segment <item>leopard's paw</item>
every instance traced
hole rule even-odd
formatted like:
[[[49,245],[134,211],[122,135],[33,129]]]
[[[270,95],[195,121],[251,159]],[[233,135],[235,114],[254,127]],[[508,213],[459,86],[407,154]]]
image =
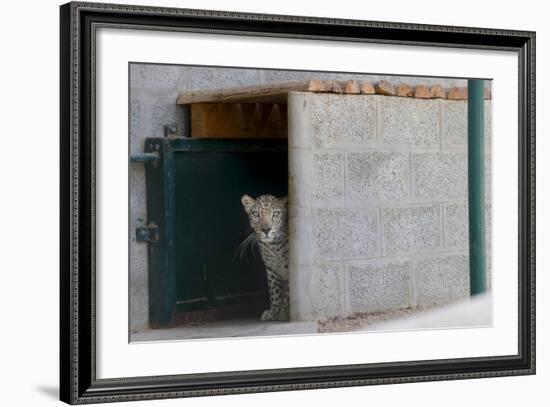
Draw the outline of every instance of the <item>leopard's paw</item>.
[[[273,321],[275,316],[273,311],[269,309],[269,310],[264,311],[261,316],[261,321]]]
[[[288,308],[284,308],[279,311],[277,317],[278,317],[277,320],[282,321],[288,321],[289,319],[289,315]]]

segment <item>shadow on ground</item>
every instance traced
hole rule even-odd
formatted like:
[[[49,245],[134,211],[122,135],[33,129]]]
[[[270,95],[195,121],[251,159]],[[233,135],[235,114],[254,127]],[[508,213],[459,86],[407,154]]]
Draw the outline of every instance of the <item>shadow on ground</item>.
[[[52,399],[58,400],[59,398],[59,390],[57,386],[37,386],[36,389],[41,393],[47,396]]]

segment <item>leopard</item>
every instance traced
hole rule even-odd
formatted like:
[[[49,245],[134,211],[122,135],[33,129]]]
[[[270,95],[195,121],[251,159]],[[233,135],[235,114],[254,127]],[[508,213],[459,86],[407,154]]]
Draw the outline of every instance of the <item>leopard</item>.
[[[289,321],[289,292],[288,283],[289,279],[288,254],[288,197],[278,198],[269,194],[259,196],[255,199],[246,194],[241,197],[241,202],[248,217],[252,231],[247,239],[257,244],[265,267],[269,296],[269,309],[265,310],[260,317],[260,321]]]

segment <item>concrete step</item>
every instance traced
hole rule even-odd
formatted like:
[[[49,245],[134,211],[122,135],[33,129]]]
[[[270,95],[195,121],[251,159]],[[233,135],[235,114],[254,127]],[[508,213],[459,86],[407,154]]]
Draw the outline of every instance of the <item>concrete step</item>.
[[[201,339],[209,339],[235,337],[260,336],[291,335],[298,335],[318,333],[318,329],[317,322],[264,322],[255,320],[241,319],[215,322],[198,325],[181,326],[168,329],[151,329],[135,332],[131,334],[131,342],[171,341],[176,340]]]

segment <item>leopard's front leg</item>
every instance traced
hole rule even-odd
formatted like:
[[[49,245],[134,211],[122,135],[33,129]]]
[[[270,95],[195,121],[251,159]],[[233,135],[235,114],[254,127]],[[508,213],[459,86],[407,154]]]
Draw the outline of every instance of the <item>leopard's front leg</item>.
[[[270,301],[270,308],[262,313],[261,320],[264,321],[269,321],[288,320],[288,284],[279,279],[272,270],[268,269],[266,270],[267,276],[268,286]]]

